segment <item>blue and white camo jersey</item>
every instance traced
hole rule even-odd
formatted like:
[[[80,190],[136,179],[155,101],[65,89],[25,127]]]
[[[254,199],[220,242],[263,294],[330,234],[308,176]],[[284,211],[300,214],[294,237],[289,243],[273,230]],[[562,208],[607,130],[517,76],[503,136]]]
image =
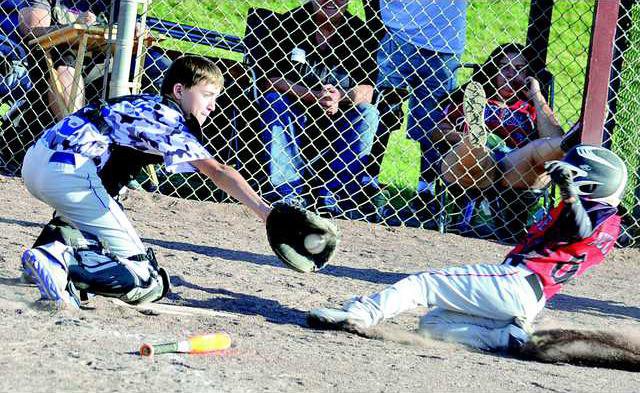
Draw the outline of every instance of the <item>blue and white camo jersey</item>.
[[[158,96],[148,95],[139,95],[102,106],[99,113],[109,127],[101,132],[86,116],[90,111],[95,111],[96,107],[90,105],[68,116],[44,133],[41,139],[50,149],[80,154],[93,160],[100,171],[110,156],[109,146],[113,144],[133,148],[145,153],[163,156],[166,169],[171,173],[193,172],[197,171],[189,162],[212,157],[209,153],[189,130],[182,110],[176,103]]]

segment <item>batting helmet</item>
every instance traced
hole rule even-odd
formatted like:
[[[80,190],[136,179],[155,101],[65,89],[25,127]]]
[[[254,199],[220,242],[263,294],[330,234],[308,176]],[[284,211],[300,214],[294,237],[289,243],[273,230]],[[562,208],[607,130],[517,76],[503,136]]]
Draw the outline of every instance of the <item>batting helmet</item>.
[[[578,145],[569,151],[565,156],[563,160],[576,168],[576,175],[574,176],[573,181],[578,191],[578,195],[594,201],[605,202],[615,206],[619,204],[622,197],[627,180],[627,169],[625,164],[619,156],[607,149],[599,146],[585,145]]]

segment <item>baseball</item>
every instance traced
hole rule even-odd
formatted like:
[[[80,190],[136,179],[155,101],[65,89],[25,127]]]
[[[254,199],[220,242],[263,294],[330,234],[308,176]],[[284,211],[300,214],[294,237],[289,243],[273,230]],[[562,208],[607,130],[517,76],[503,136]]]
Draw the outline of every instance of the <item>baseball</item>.
[[[304,246],[307,251],[312,254],[318,254],[324,251],[326,244],[326,239],[324,235],[323,235],[313,233],[308,235],[304,239]]]

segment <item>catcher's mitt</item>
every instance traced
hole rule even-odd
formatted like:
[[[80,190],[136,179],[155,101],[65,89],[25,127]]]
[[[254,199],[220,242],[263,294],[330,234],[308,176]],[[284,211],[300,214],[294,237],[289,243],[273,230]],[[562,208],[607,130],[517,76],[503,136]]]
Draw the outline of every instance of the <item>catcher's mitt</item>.
[[[339,231],[336,225],[330,220],[321,217],[299,206],[280,202],[274,204],[266,222],[266,229],[268,240],[275,254],[288,266],[300,272],[309,272],[316,271],[322,268],[330,261],[334,254],[339,240]]]

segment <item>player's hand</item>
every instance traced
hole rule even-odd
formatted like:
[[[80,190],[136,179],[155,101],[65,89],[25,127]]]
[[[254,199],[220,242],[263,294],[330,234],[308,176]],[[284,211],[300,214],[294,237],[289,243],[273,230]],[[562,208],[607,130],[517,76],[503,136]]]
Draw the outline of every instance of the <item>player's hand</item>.
[[[319,101],[320,105],[324,108],[326,113],[330,115],[337,113],[340,100],[341,100],[342,96],[340,92],[337,88],[332,85],[324,85],[322,88],[320,97]]]
[[[577,189],[574,183],[574,178],[579,175],[583,176],[587,174],[582,169],[563,161],[549,161],[545,163],[545,169],[548,173],[554,183],[558,185],[563,201],[568,202],[574,202],[578,196]]]
[[[526,84],[527,90],[527,97],[531,100],[542,97],[541,87],[539,82],[536,78],[532,77],[528,77],[524,79]]]
[[[89,26],[94,25],[97,23],[97,16],[93,13],[89,11],[85,11],[85,12],[80,13],[76,20],[76,23],[84,24]]]

